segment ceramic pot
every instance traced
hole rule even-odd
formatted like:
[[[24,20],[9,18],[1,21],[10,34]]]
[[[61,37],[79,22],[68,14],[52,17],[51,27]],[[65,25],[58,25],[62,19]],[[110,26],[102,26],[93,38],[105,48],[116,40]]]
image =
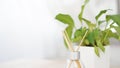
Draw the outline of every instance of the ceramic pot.
[[[81,60],[83,64],[82,63],[83,67],[84,68],[110,68],[110,46],[105,46],[105,52],[103,52],[100,50],[99,49],[100,53],[100,57],[97,56],[94,51],[94,47],[89,47],[81,46],[80,51],[79,49],[80,53],[80,60]]]

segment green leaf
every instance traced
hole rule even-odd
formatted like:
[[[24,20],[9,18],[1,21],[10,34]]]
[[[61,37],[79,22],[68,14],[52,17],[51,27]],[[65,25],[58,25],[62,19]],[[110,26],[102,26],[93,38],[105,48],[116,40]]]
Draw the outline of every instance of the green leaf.
[[[89,39],[85,39],[84,43],[86,44],[84,45],[89,45],[90,44],[88,40]]]
[[[100,11],[98,15],[95,17],[96,21],[98,21],[98,20],[101,16],[107,12],[107,10],[104,10]]]
[[[74,36],[75,38],[82,35],[82,28],[81,28],[79,29],[78,29],[75,31]]]
[[[100,36],[100,30],[96,28],[96,29],[93,30],[94,34],[95,41],[96,40],[98,40]]]
[[[101,40],[96,40],[97,44],[98,47],[104,52],[105,52],[105,48],[104,47],[100,41]]]
[[[70,15],[62,14],[58,14],[58,16],[57,14],[55,18],[65,24],[68,24],[70,26],[74,26],[74,22],[71,16]]]
[[[110,30],[108,36],[110,38],[114,38],[119,39],[119,35],[117,33],[113,32]]]
[[[71,26],[69,26],[65,29],[70,39],[71,39],[73,30],[73,27]]]
[[[97,24],[90,23],[92,22],[84,18],[81,19],[88,25],[88,26],[91,31],[96,25]]]
[[[106,16],[106,20],[109,21],[110,19],[113,20],[120,28],[120,14],[116,15],[108,15]]]
[[[98,47],[94,46],[94,50],[97,56],[100,57],[99,51]]]
[[[87,36],[87,38],[90,43],[90,44],[94,45],[94,33],[93,32],[89,32]]]
[[[77,29],[74,34],[74,37],[73,42],[79,42],[82,38],[84,36],[86,29],[87,28],[79,28],[81,29]]]
[[[86,30],[86,28],[79,28],[81,29],[77,29],[74,34],[75,37],[82,36],[83,36]]]
[[[108,35],[109,35],[110,30],[108,29],[105,30],[100,32],[101,34],[101,40],[99,41],[101,41],[103,45],[108,45],[109,43],[109,39],[110,39]]]
[[[83,37],[79,36],[75,38],[74,37],[72,41],[75,42],[79,42],[82,38]]]
[[[82,23],[82,19],[85,6],[86,5],[82,5],[82,7],[80,8],[82,8],[80,13],[78,17],[79,17],[80,22]]]
[[[85,0],[83,5],[81,6],[81,10],[79,16],[78,17],[82,24],[83,13],[85,8],[85,7],[89,1],[90,0]]]

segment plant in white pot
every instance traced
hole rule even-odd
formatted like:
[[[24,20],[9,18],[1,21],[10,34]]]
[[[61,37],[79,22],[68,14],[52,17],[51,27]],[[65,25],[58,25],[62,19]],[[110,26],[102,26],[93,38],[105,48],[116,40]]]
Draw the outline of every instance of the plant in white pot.
[[[86,31],[88,31],[85,37],[85,38],[82,43],[80,50],[80,59],[81,59],[83,64],[85,68],[109,68],[110,64],[109,66],[109,46],[108,46],[110,42],[109,39],[111,38],[115,38],[119,40],[120,38],[120,16],[119,14],[115,15],[106,15],[107,11],[109,11],[109,9],[107,10],[101,10],[95,17],[96,22],[93,22],[83,17],[84,10],[86,6],[89,1],[90,0],[85,0],[83,5],[81,6],[81,10],[79,15],[78,16],[79,22],[80,20],[80,25],[81,25],[80,27],[76,27],[75,23],[71,16],[69,14],[65,14],[61,13],[57,15],[56,14],[56,19],[63,23],[67,25],[67,27],[65,29],[66,33],[67,33],[70,40],[74,44],[75,42],[76,46],[79,42],[81,42],[82,39]],[[104,22],[105,26],[101,28],[100,29],[101,24],[103,24]],[[65,44],[67,48],[68,46],[65,40]],[[102,16],[104,16],[104,19],[99,18]],[[114,31],[112,30],[113,28],[114,30]],[[84,23],[84,27],[83,25]]]

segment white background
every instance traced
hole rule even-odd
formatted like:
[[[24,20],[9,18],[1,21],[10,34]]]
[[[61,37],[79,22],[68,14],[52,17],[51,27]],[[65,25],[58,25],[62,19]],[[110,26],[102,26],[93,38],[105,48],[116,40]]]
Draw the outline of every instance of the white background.
[[[24,58],[55,58],[56,56],[59,57],[60,53],[58,52],[61,52],[65,50],[65,49],[62,49],[61,51],[62,46],[64,48],[64,47],[61,40],[60,42],[60,37],[61,39],[63,38],[58,36],[60,36],[59,33],[60,33],[59,29],[55,23],[54,24],[53,19],[50,15],[46,5],[46,2],[42,0],[0,0],[0,62],[10,60]]]
[[[66,54],[66,50],[63,43],[62,36],[61,32],[63,29],[61,24],[56,23],[53,16],[55,16],[56,12],[53,10],[56,10],[56,8],[62,12],[65,12],[72,13],[73,17],[75,16],[74,11],[69,12],[68,10],[74,10],[69,7],[74,8],[77,12],[79,11],[78,7],[77,7],[79,3],[76,2],[79,0],[76,0],[75,4],[72,7],[68,5],[73,5],[71,0],[67,5],[66,2],[64,4],[66,7],[62,9],[68,9],[65,11],[61,10],[60,3],[59,1],[56,1],[58,6],[57,6],[54,4],[51,5],[50,0],[47,0],[48,3],[45,2],[47,1],[41,0],[0,0],[0,62],[1,62],[18,59],[24,59],[43,58],[51,59],[56,58],[64,58],[65,54]],[[92,13],[94,17],[95,14],[94,13],[97,13],[96,10],[104,8],[105,5],[107,9],[108,8],[114,9],[113,13],[116,13],[116,1],[114,0],[99,1],[94,2],[95,0],[91,0],[93,1],[93,3],[90,4],[93,6],[89,6],[86,16],[87,15],[89,19],[92,15]],[[53,0],[51,0],[52,3],[56,2]],[[75,5],[76,7],[76,8],[74,7]],[[59,6],[60,8],[60,9],[58,8]],[[50,8],[53,7],[52,9]],[[64,0],[60,0],[62,1]]]

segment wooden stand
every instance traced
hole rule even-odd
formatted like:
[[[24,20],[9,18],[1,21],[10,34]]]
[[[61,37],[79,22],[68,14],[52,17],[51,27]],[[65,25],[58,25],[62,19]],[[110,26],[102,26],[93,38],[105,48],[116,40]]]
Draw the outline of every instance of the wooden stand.
[[[79,52],[80,47],[86,36],[88,32],[88,30],[87,30],[84,35],[77,49],[75,49],[72,47],[72,43],[68,36],[67,32],[65,31],[63,32],[63,36],[67,44],[70,51],[71,52],[76,53],[74,52]],[[70,60],[69,64],[67,68],[70,68],[72,63],[75,62],[77,66],[77,68],[81,68],[81,64],[80,63],[79,58],[77,59],[70,59]]]

